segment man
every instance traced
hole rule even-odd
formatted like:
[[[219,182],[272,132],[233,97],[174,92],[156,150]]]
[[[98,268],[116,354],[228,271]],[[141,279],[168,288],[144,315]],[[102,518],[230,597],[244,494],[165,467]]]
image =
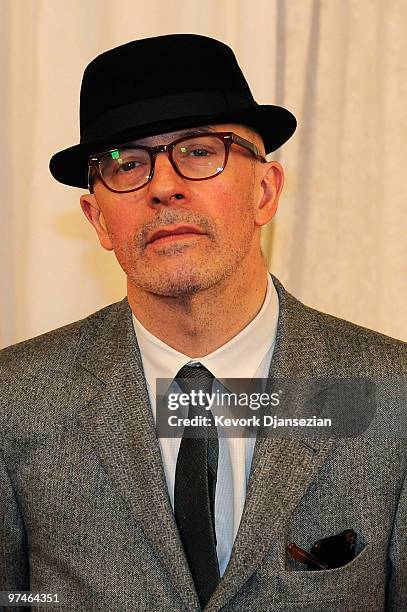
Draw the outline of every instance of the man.
[[[194,35],[172,35],[129,43],[100,55],[86,68],[81,93],[81,144],[55,154],[51,161],[51,172],[59,182],[90,189],[80,202],[104,249],[113,250],[127,276],[128,298],[76,323],[1,352],[0,531],[0,591],[58,594],[68,610],[225,610],[407,611],[405,440],[385,428],[385,435],[350,437],[273,436],[261,430],[257,437],[221,438],[214,426],[214,411],[195,437],[171,438],[157,436],[158,401],[156,379],[169,379],[171,388],[189,392],[188,416],[193,415],[192,391],[215,389],[219,378],[264,378],[303,382],[299,406],[315,405],[322,392],[335,416],[346,410],[343,392],[335,404],[321,380],[352,378],[371,381],[352,405],[351,414],[365,414],[373,394],[377,405],[377,422],[393,423],[404,413],[405,398],[400,391],[407,372],[405,344],[305,307],[268,275],[260,249],[260,230],[275,214],[284,179],[280,163],[266,161],[265,155],[282,145],[295,131],[295,118],[281,107],[257,105],[230,49],[218,41]],[[376,378],[384,379],[384,387],[373,383]],[[43,609],[39,599],[32,609]]]

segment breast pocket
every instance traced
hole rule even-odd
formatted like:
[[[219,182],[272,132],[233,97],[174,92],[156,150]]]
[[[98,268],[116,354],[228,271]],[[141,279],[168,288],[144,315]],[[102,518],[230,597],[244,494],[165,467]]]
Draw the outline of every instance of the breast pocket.
[[[279,610],[289,612],[297,610],[313,612],[363,612],[380,612],[383,608],[385,580],[385,568],[381,567],[373,552],[373,547],[369,543],[362,550],[351,562],[339,568],[327,570],[309,571],[279,571],[266,564],[258,570],[262,579],[270,581],[269,586],[273,588],[281,603]]]

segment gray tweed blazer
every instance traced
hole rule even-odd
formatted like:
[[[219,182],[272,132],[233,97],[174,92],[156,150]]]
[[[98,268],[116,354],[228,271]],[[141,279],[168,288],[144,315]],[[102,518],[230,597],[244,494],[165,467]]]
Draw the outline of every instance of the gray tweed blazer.
[[[89,611],[198,612],[200,607],[172,513],[128,301],[124,299],[78,322],[0,351],[0,591],[21,590],[61,594],[69,612]],[[358,612],[407,611],[407,538],[406,443],[402,436],[391,436],[330,439],[257,438],[245,507],[229,565],[205,610],[209,612],[266,611]],[[383,417],[396,424],[406,410],[407,400],[397,381],[407,380],[407,349],[403,343],[308,308],[295,299],[274,279],[280,302],[278,333],[269,376],[288,377],[380,377],[385,381],[387,398],[381,409]],[[355,559],[341,568],[310,572],[288,559],[287,543],[294,542],[309,550],[315,541],[349,528],[355,529],[359,537]],[[35,604],[33,610],[47,609]]]

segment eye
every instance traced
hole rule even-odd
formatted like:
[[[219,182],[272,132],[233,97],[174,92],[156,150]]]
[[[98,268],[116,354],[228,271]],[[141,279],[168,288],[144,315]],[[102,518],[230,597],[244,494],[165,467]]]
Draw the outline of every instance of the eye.
[[[143,163],[139,161],[135,160],[126,161],[122,161],[116,160],[119,162],[118,165],[117,171],[119,172],[123,172],[125,173],[131,171],[140,167]]]
[[[196,143],[192,143],[187,145],[183,143],[179,148],[176,154],[180,159],[187,160],[197,160],[205,158],[206,159],[218,154],[215,148],[207,145],[207,144]]]
[[[112,174],[128,174],[137,173],[144,170],[150,163],[150,159],[148,155],[144,150],[126,149],[113,151],[106,159],[105,165],[106,171]]]
[[[195,148],[190,148],[189,151],[186,147],[185,149],[186,149],[185,153],[192,157],[205,157],[211,155],[212,153],[209,149],[201,147],[197,147]],[[183,152],[184,147],[180,150]]]
[[[179,142],[174,152],[176,157],[181,162],[184,164],[192,163],[201,164],[210,164],[221,158],[224,154],[224,144],[219,138],[208,135],[204,135],[188,138],[181,142]]]

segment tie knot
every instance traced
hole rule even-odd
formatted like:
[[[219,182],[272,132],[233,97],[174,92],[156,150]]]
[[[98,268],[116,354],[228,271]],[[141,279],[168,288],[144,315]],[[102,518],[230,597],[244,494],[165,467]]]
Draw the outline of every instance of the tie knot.
[[[193,391],[202,391],[205,393],[211,393],[214,376],[206,367],[201,364],[197,366],[191,366],[185,365],[180,369],[175,378],[182,391],[189,394]]]

